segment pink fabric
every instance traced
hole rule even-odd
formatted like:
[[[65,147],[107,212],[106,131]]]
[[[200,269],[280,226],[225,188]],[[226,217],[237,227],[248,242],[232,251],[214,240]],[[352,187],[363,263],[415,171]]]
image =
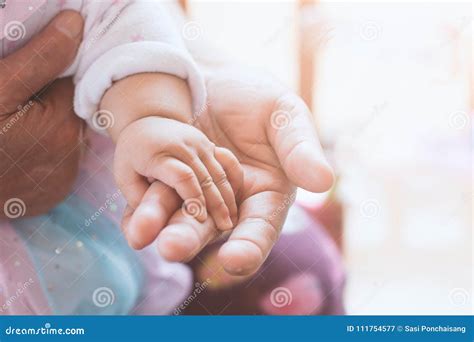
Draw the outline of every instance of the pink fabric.
[[[13,23],[18,22],[23,23],[29,19],[40,7],[46,3],[46,0],[16,0],[12,1],[7,1],[8,11],[5,10],[1,11],[0,16],[2,16],[2,22],[9,23]],[[8,34],[8,29],[0,30],[0,39],[5,38],[5,34]],[[5,26],[7,27],[14,28],[14,26]],[[21,28],[17,26],[17,30]]]
[[[27,251],[22,242],[10,225],[5,221],[0,221],[0,228],[1,232],[0,239],[0,315],[52,314],[49,309],[48,302]]]
[[[309,273],[302,273],[293,276],[281,284],[277,284],[278,286],[265,294],[260,302],[261,308],[266,314],[273,315],[306,315],[313,314],[316,308],[321,309],[325,295],[322,290],[320,282],[316,275]]]
[[[80,259],[80,253],[72,253],[65,259],[58,256],[54,262],[58,267],[55,272],[52,262],[42,260],[29,249],[29,244],[34,241],[36,252],[44,252],[48,259],[54,252],[54,243],[49,235],[41,233],[40,225],[42,229],[48,230],[48,219],[45,224],[28,222],[22,224],[32,225],[31,234],[15,221],[15,228],[8,221],[4,220],[0,222],[0,315],[16,315],[75,314],[81,303],[92,303],[92,291],[85,290],[80,293],[74,291],[74,296],[68,300],[67,291],[72,282],[66,281],[61,272],[66,272],[71,279],[79,278],[86,285],[93,283],[92,290],[102,284],[112,284],[118,302],[120,292],[113,282],[124,283],[124,279],[116,276],[112,279],[105,274],[89,271],[89,267],[96,267],[98,262],[88,263],[92,260],[107,260],[100,257],[101,251],[110,250],[109,241],[95,240],[94,245],[104,244],[102,248],[88,249],[87,241],[81,240],[82,249],[87,251],[85,257],[96,249],[100,254],[87,259]],[[179,303],[185,298],[191,287],[192,273],[187,265],[165,262],[158,253],[154,245],[142,251],[134,252],[127,248],[128,252],[139,256],[132,261],[135,265],[118,264],[111,262],[104,267],[110,268],[119,267],[118,274],[126,275],[119,269],[130,267],[143,269],[144,281],[143,286],[140,279],[136,279],[139,295],[124,314],[149,314],[157,315],[170,314]],[[109,138],[88,131],[83,148],[84,154],[76,184],[70,198],[82,199],[81,203],[98,210],[105,207],[99,216],[108,218],[108,222],[112,222],[113,235],[109,239],[114,242],[121,233],[119,226],[125,202],[114,182],[112,171],[113,145]],[[87,224],[88,217],[80,217],[76,223],[92,234],[96,223]],[[93,305],[94,312],[90,313],[87,308],[79,314],[102,314],[101,308]],[[115,249],[117,253],[126,252],[122,249]],[[56,273],[47,272],[47,266]],[[76,242],[68,244],[74,249]],[[81,260],[86,260],[84,265]]]
[[[77,10],[83,17],[85,22],[82,41],[74,61],[61,76],[73,76],[75,84],[74,108],[76,113],[81,117],[88,120],[92,128],[103,132],[103,127],[93,121],[93,115],[98,111],[101,98],[114,81],[139,73],[148,72],[163,72],[187,80],[191,91],[193,107],[196,114],[201,113],[206,103],[206,91],[204,80],[198,67],[186,49],[179,29],[161,1],[143,1],[131,0],[111,1],[75,0],[7,0],[6,6],[0,12],[0,58],[5,57],[21,48],[50,22],[62,10]]]
[[[167,262],[158,254],[156,246],[152,245],[137,253],[145,270],[146,280],[142,295],[139,299],[135,307],[129,314],[136,315],[152,315],[169,314],[186,296],[190,290],[192,279],[192,270],[185,264]],[[111,169],[113,160],[113,145],[109,138],[91,131],[87,130],[86,138],[87,142],[80,174],[76,183],[77,195],[98,207],[104,203],[108,197],[113,198],[118,192]],[[121,195],[120,198],[113,201],[114,207],[104,213],[120,227],[121,214],[125,208],[125,202]],[[95,189],[105,187],[111,190],[107,193],[97,193]]]

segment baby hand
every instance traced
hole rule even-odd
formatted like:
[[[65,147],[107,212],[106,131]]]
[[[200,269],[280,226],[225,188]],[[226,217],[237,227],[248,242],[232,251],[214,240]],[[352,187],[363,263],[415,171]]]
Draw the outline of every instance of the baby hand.
[[[237,221],[236,193],[243,181],[243,174],[239,161],[229,150],[215,146],[202,132],[192,126],[170,119],[150,116],[134,121],[122,130],[117,140],[114,167],[116,181],[119,187],[125,195],[133,193],[137,196],[144,193],[152,182],[159,181],[174,189],[183,201],[183,213],[193,217],[202,222],[206,220],[208,212],[220,230],[231,230]],[[145,246],[148,240],[139,233],[135,233],[136,236],[127,236],[135,248],[140,248]],[[132,202],[139,203],[141,199],[135,198]],[[138,228],[134,232],[140,232]]]

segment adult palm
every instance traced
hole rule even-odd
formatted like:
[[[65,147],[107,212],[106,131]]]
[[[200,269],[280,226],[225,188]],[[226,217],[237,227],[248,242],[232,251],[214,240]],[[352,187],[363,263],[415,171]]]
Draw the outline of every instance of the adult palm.
[[[311,118],[311,114],[302,100],[270,77],[249,69],[222,68],[207,74],[208,105],[195,123],[216,145],[230,149],[239,160],[244,170],[244,181],[238,192],[239,217],[237,225],[221,248],[219,253],[222,264],[227,272],[238,275],[252,274],[261,266],[275,243],[294,197],[295,185],[316,192],[326,191],[331,187],[333,178],[331,170],[324,158]],[[210,218],[201,223],[183,214],[179,198],[163,184],[154,182],[143,198],[159,207],[161,215],[148,218],[155,228],[150,240],[158,235],[158,246],[163,256],[172,261],[181,261],[192,258],[207,244],[221,234]],[[139,214],[144,218],[145,209]]]

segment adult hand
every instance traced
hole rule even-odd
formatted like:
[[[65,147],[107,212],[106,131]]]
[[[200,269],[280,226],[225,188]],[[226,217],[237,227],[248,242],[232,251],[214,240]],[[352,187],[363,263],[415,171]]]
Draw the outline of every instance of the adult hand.
[[[36,36],[24,47],[0,61],[0,206],[5,209],[0,211],[0,218],[13,218],[18,212],[9,212],[5,203],[11,199],[18,199],[25,204],[25,214],[29,216],[44,213],[65,197],[69,191],[76,177],[80,152],[78,146],[82,122],[74,114],[72,107],[73,85],[71,79],[64,79],[53,82],[69,64],[73,61],[82,38],[83,20],[78,12],[64,11],[54,18],[42,32]]]
[[[227,242],[221,247],[219,255],[223,266],[228,273],[238,275],[250,274],[258,270],[276,242],[294,197],[295,185],[314,192],[327,191],[333,184],[333,174],[325,159],[315,131],[310,112],[302,100],[269,77],[248,69],[237,70],[232,66],[212,73],[207,77],[207,87],[209,98],[208,110],[201,114],[196,124],[216,145],[226,147],[236,155],[244,168],[244,182],[238,193],[239,219]],[[220,235],[211,218],[202,224],[182,212],[179,197],[163,183],[155,182],[147,191],[141,204],[134,213],[130,210],[125,214],[124,228],[140,229],[150,244],[158,236],[158,247],[163,256],[172,261],[184,261],[192,258],[211,241]],[[128,227],[131,217],[134,227]]]

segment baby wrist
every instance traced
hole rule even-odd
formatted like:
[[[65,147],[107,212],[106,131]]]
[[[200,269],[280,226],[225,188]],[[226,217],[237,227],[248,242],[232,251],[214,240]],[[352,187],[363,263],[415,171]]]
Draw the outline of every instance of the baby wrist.
[[[113,118],[113,124],[108,128],[108,132],[114,141],[116,141],[121,131],[133,122],[145,117],[156,116],[176,120],[181,122],[188,123],[192,121],[192,104],[190,91],[187,82],[180,78],[172,75],[161,73],[144,73],[127,77],[117,82],[107,90],[102,99],[100,106],[101,110],[106,110]]]

